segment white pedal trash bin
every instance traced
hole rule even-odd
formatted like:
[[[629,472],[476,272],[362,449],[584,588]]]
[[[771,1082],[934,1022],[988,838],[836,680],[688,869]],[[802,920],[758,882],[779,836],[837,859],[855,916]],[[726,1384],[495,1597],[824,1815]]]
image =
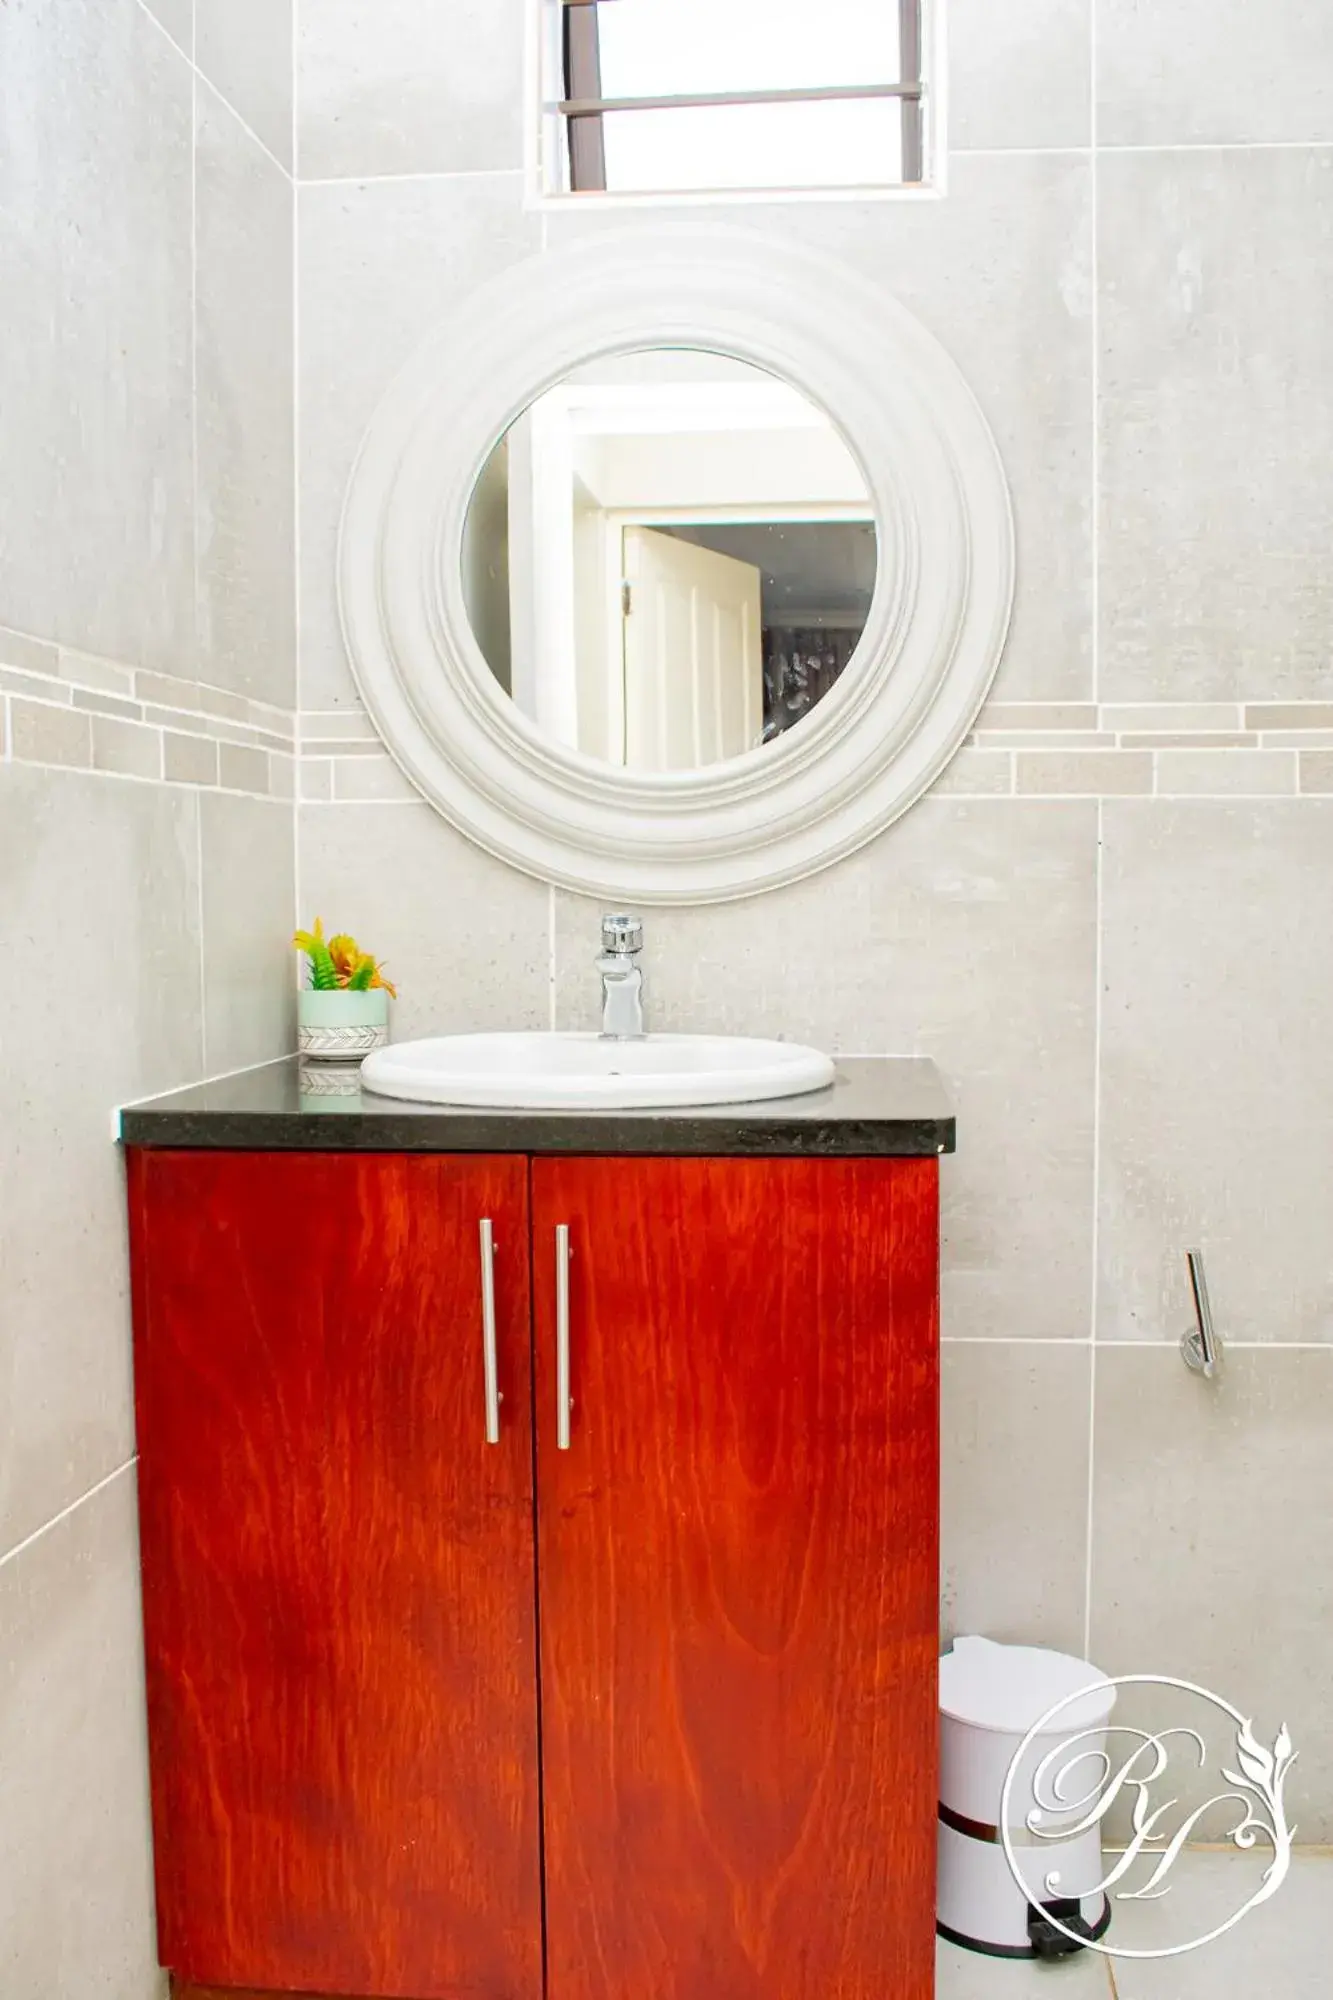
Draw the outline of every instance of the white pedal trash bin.
[[[937,1930],[941,1937],[973,1951],[1002,1958],[1055,1958],[1083,1949],[1049,1921],[1052,1916],[1085,1939],[1099,1939],[1110,1925],[1110,1901],[1097,1887],[1105,1875],[1099,1822],[1073,1837],[1040,1838],[1028,1829],[1028,1815],[1038,1806],[1033,1787],[1043,1758],[1063,1742],[1079,1737],[1070,1757],[1088,1758],[1069,1771],[1065,1797],[1093,1791],[1100,1771],[1092,1759],[1102,1748],[1117,1690],[1087,1661],[1043,1649],[1000,1644],[981,1637],[960,1637],[939,1663],[940,1769]],[[1025,1895],[1010,1869],[1000,1831],[1001,1802],[1008,1772],[1028,1732],[1061,1701],[1067,1703],[1028,1748],[1011,1789],[1008,1818],[1014,1855],[1028,1889]],[[1058,1834],[1062,1822],[1073,1826],[1083,1814],[1046,1812],[1041,1816],[1048,1833]],[[1051,1871],[1059,1871],[1058,1891],[1045,1886]]]

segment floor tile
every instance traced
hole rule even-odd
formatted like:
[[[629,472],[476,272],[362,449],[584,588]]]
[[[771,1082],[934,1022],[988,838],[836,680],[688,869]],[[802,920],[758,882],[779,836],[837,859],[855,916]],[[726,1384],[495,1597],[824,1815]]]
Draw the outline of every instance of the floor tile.
[[[1009,1961],[971,1952],[941,1940],[937,1944],[936,2000],[1109,2000],[1112,1992],[1105,1959],[1088,1951],[1052,1964],[1030,1961]]]
[[[1134,1960],[1118,1955],[1112,1960],[1117,2000],[1252,2000],[1325,2000],[1333,1984],[1329,1961],[1328,1911],[1333,1889],[1333,1853],[1295,1855],[1291,1872],[1272,1900],[1247,1915],[1226,1935],[1193,1951],[1167,1959]],[[1263,1870],[1256,1851],[1250,1856],[1205,1852],[1185,1854],[1172,1875],[1170,1895],[1158,1902],[1120,1905],[1112,1931],[1120,1946],[1146,1950],[1181,1939],[1186,1928],[1206,1932],[1243,1904]]]

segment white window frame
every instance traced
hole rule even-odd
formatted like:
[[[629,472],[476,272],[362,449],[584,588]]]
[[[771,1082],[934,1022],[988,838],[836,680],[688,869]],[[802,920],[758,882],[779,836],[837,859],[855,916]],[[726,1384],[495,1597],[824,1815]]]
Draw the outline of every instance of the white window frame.
[[[946,0],[922,0],[922,74],[926,89],[923,179],[917,184],[870,183],[814,187],[616,192],[612,191],[571,191],[558,183],[563,178],[564,120],[551,93],[556,81],[563,84],[563,0],[527,0],[525,50],[525,207],[540,212],[627,211],[641,208],[743,206],[821,202],[933,202],[947,194],[948,129]]]

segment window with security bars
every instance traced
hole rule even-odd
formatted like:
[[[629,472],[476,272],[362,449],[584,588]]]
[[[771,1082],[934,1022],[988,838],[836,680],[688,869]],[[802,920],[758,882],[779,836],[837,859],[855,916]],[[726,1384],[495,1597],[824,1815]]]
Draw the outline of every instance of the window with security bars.
[[[547,192],[578,194],[685,194],[919,187],[930,183],[935,121],[928,70],[929,0],[548,0],[545,116]]]

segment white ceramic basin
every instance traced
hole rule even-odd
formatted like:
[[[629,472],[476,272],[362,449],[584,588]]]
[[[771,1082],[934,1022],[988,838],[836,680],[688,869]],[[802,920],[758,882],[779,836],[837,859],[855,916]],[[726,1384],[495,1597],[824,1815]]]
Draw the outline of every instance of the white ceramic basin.
[[[744,1038],[657,1034],[635,1041],[606,1041],[595,1034],[523,1032],[448,1036],[391,1046],[367,1057],[360,1072],[366,1090],[401,1099],[467,1106],[542,1109],[654,1108],[762,1101],[820,1090],[834,1081],[834,1064],[812,1047]]]

